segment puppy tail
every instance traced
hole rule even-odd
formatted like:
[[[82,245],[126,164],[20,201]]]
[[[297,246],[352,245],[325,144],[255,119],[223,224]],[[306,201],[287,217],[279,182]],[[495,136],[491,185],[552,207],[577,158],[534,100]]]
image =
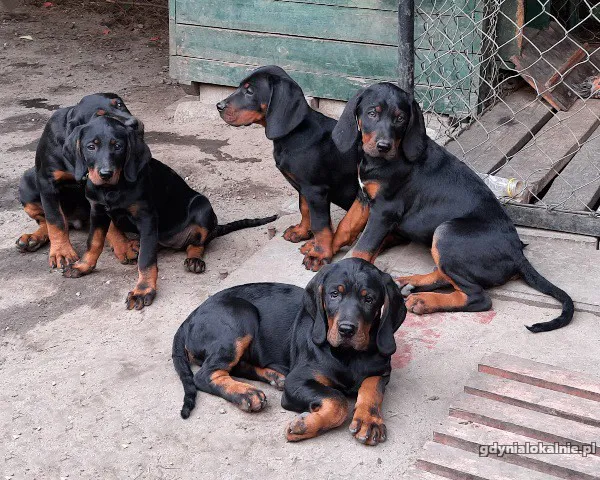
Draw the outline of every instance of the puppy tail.
[[[222,236],[237,230],[259,226],[264,225],[273,221],[278,218],[277,214],[269,217],[250,219],[244,219],[232,222],[222,225],[218,225],[216,231],[216,236]]]
[[[185,340],[183,331],[183,327],[188,322],[184,322],[179,328],[174,337],[172,353],[173,365],[179,376],[185,392],[183,406],[181,410],[181,417],[187,419],[190,415],[191,410],[195,407],[197,390],[193,379],[193,375],[185,349]]]
[[[524,256],[520,266],[520,271],[523,279],[529,286],[542,293],[557,299],[562,305],[562,312],[560,316],[550,321],[538,323],[525,327],[530,331],[534,333],[549,331],[564,327],[570,323],[573,317],[574,311],[574,306],[572,298],[565,292],[550,282],[537,272]]]

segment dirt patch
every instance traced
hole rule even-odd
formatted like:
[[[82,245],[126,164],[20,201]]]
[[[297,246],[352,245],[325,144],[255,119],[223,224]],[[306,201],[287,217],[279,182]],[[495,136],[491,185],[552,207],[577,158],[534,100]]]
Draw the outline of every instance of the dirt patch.
[[[14,209],[20,207],[20,203],[18,200],[18,183],[7,181],[2,181],[0,184],[0,209]]]
[[[7,153],[12,153],[21,151],[34,152],[36,151],[39,141],[40,140],[36,139],[24,145],[11,147],[7,149]]]
[[[54,111],[61,107],[60,105],[54,104],[48,104],[48,99],[44,98],[35,98],[31,99],[18,100],[18,104],[26,108],[30,108],[43,109],[51,111]]]
[[[5,134],[20,131],[27,132],[36,130],[42,128],[49,118],[49,115],[35,112],[15,115],[2,120],[0,123],[0,134]]]

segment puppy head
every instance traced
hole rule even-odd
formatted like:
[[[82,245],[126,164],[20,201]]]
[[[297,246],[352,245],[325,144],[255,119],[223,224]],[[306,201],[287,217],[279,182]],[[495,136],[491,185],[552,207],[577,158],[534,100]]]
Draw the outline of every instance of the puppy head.
[[[360,91],[349,101],[336,126],[333,133],[333,139],[340,150],[346,152],[360,143],[365,154],[371,157],[380,158],[387,160],[395,159],[401,156],[410,161],[415,161],[421,156],[426,148],[427,139],[423,115],[416,101],[412,100],[406,92],[391,83],[380,83]]]
[[[113,93],[98,93],[83,97],[79,103],[71,108],[67,116],[67,135],[71,133],[75,127],[86,123],[96,116],[106,114],[111,115],[120,116],[126,119],[133,118],[130,112],[121,98],[117,95]]]
[[[396,349],[394,334],[404,320],[406,312],[400,291],[390,276],[364,260],[356,258],[350,258],[324,267],[307,285],[304,300],[305,307],[314,320],[312,335],[313,342],[318,345],[328,342],[332,347],[350,349],[359,351],[376,350],[383,356],[391,356]]]
[[[116,185],[119,181],[123,172],[126,181],[134,183],[139,173],[151,158],[149,149],[143,140],[143,124],[133,117],[129,120],[103,114],[82,125],[76,127],[66,140],[63,149],[63,155],[75,165],[75,178],[78,182],[87,174],[94,185],[101,186]]]
[[[286,136],[299,125],[309,112],[309,108],[301,88],[284,70],[276,66],[265,66],[257,69],[241,81],[239,87],[228,97],[217,104],[221,118],[227,123],[234,126],[245,126],[255,123],[265,126],[267,138],[272,140]]]

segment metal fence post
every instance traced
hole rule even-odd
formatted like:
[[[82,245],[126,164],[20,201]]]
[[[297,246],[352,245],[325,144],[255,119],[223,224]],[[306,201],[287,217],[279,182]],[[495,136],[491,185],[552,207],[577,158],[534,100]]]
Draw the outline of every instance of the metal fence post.
[[[406,91],[412,96],[414,96],[414,60],[415,56],[414,47],[414,0],[400,0],[398,6],[398,81],[399,87]]]

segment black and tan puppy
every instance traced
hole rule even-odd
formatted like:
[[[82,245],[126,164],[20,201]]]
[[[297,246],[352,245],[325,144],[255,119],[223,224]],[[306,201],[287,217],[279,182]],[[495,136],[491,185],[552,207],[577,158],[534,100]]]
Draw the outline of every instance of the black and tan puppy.
[[[149,149],[143,139],[143,126],[135,119],[125,119],[104,115],[74,129],[65,144],[65,156],[73,159],[75,166],[75,178],[80,179],[87,175],[86,194],[91,206],[90,227],[87,251],[81,260],[67,267],[63,275],[69,277],[78,277],[92,272],[102,251],[106,234],[111,219],[122,231],[140,233],[140,246],[138,262],[139,278],[136,287],[127,295],[127,309],[140,309],[151,304],[156,294],[157,274],[157,250],[159,245],[176,249],[185,249],[188,254],[184,264],[190,272],[201,273],[206,269],[203,257],[205,248],[212,239],[236,230],[265,224],[274,220],[276,216],[257,219],[245,219],[220,226],[208,199],[188,186],[182,178],[170,168],[152,157]]]
[[[399,289],[389,275],[360,259],[347,259],[325,267],[309,282],[305,290],[295,286],[277,283],[260,283],[243,285],[224,290],[209,298],[189,316],[176,332],[173,345],[173,364],[183,383],[185,394],[181,416],[187,419],[195,406],[197,390],[220,396],[245,411],[254,412],[264,409],[267,397],[261,390],[231,378],[236,376],[265,382],[283,390],[282,408],[302,413],[289,423],[286,432],[288,441],[298,441],[313,437],[342,424],[346,419],[349,410],[346,395],[358,395],[350,430],[357,440],[368,445],[375,445],[386,440],[386,429],[381,413],[381,406],[391,370],[390,359],[396,348],[394,334],[404,320],[406,312]],[[201,366],[194,375],[190,367],[194,363]]]
[[[100,114],[111,114],[129,118],[131,114],[120,97],[112,92],[86,96],[77,105],[60,109],[53,113],[46,125],[36,151],[35,167],[26,171],[21,180],[19,187],[19,197],[26,213],[39,224],[38,230],[30,234],[23,234],[16,242],[18,249],[23,252],[35,251],[50,241],[49,263],[52,268],[61,268],[75,261],[79,258],[71,244],[68,232],[69,224],[80,226],[89,219],[89,203],[86,199],[83,186],[75,180],[75,165],[72,158],[67,158],[62,154],[65,140],[75,128],[86,123]],[[130,241],[117,229],[111,224],[107,238],[118,259],[123,263],[129,263],[137,259],[137,241]]]
[[[574,308],[572,300],[566,293],[549,282],[536,271],[523,254],[523,245],[512,222],[495,196],[473,170],[427,136],[422,113],[417,103],[394,84],[383,83],[374,85],[358,93],[348,104],[333,135],[341,149],[352,148],[358,139],[362,144],[362,156],[359,168],[359,179],[363,191],[370,199],[370,214],[365,229],[354,250],[354,256],[373,261],[380,249],[393,236],[431,245],[431,252],[437,268],[433,273],[397,278],[398,282],[412,293],[405,299],[408,310],[418,314],[440,311],[483,311],[491,308],[491,299],[483,289],[503,284],[520,275],[529,286],[560,301],[563,307],[562,314],[556,319],[526,327],[533,332],[549,331],[567,325],[572,319]],[[356,233],[364,227],[364,216],[358,215],[346,220],[357,225]],[[451,288],[451,293],[432,292],[441,287]],[[353,242],[355,238],[347,238],[348,243]]]
[[[259,68],[243,79],[234,93],[216,105],[222,118],[230,125],[243,126],[255,123],[264,125],[267,138],[273,141],[276,166],[299,193],[299,205],[302,218],[300,223],[289,227],[282,236],[293,243],[315,238],[300,250],[310,248],[314,255],[305,258],[306,269],[315,269],[332,260],[332,233],[330,211],[330,202],[346,210],[350,208],[356,198],[358,187],[356,173],[358,157],[356,150],[350,150],[342,155],[330,138],[336,121],[310,108],[299,85],[282,69],[276,66],[268,66]]]

